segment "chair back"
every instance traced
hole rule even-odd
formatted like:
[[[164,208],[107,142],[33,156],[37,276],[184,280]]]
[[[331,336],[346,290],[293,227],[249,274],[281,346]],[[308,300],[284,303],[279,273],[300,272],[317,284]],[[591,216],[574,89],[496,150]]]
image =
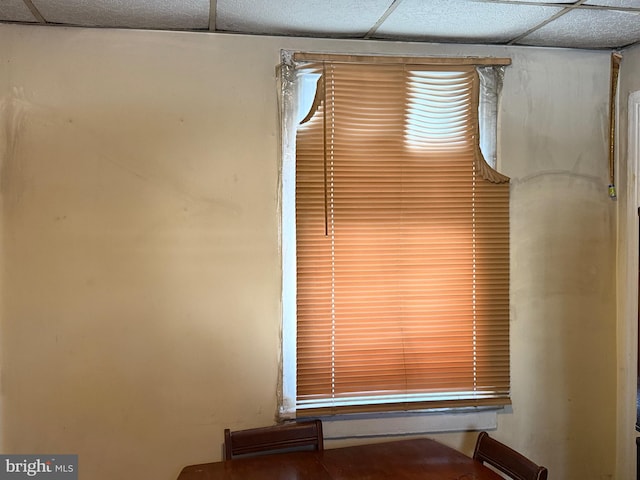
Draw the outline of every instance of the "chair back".
[[[323,450],[323,441],[322,424],[320,420],[291,422],[278,425],[231,432],[229,428],[224,430],[224,440],[225,460],[231,460],[234,456],[247,455],[253,455],[268,452],[296,449],[307,447],[313,450]]]
[[[547,480],[548,473],[547,468],[536,464],[518,452],[498,441],[490,437],[487,432],[480,432],[476,444],[473,458],[483,463],[489,464],[501,472],[507,475],[514,480]]]

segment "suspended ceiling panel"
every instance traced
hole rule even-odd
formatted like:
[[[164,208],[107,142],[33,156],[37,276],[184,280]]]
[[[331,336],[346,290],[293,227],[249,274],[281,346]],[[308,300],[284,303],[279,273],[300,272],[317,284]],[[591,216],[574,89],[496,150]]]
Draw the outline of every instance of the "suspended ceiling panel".
[[[329,0],[0,0],[0,22],[68,26],[99,27],[223,32],[233,34],[349,38],[423,41],[427,42],[517,45],[595,49],[620,49],[640,42],[640,0]]]
[[[4,21],[27,22],[27,23],[36,22],[37,20],[23,1],[24,0],[0,0],[0,21]]]
[[[30,0],[48,23],[104,27],[116,27],[150,29],[203,29],[208,27],[209,19],[209,0]]]
[[[576,0],[559,0],[555,1],[543,0],[507,0],[500,2],[501,1],[494,2],[497,3],[526,4],[541,4],[555,6],[559,5],[563,7],[568,6],[571,4],[577,4]],[[479,3],[487,3],[493,0],[479,0],[478,4]]]
[[[524,37],[521,42],[530,45],[545,45],[549,43],[563,47],[594,48],[611,48],[636,42],[640,37],[640,12],[610,11],[606,10],[594,15],[588,10],[573,10],[547,25]]]
[[[224,31],[259,33],[273,35],[310,35],[335,37],[344,36],[349,37],[364,36],[385,12],[390,4],[390,0],[361,0],[357,1],[333,0],[312,1],[288,0],[267,1],[261,0],[218,0],[216,12],[216,29]]]
[[[583,4],[586,6],[600,6],[622,8],[635,8],[640,9],[640,0],[588,0]]]
[[[553,7],[509,4],[468,2],[468,0],[432,0],[428,2],[421,0],[404,0],[382,24],[373,36],[379,38],[404,38],[414,40],[432,41],[443,40],[451,42],[474,43],[505,43],[536,26],[550,17],[560,12],[562,8]]]

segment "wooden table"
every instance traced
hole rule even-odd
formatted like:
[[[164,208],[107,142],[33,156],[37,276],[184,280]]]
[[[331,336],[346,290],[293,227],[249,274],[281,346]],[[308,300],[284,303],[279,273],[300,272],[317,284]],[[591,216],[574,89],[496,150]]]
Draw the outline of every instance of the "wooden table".
[[[418,480],[503,480],[496,473],[469,457],[451,448],[432,440],[422,438],[331,449],[318,452],[311,451],[275,454],[256,457],[235,459],[230,461],[187,466],[180,473],[178,480],[300,480],[304,479],[323,480]]]

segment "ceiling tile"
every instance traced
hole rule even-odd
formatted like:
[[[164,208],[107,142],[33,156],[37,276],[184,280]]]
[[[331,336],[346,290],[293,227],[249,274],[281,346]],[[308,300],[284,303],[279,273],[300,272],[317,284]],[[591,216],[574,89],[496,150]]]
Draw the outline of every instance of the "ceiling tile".
[[[428,2],[421,0],[404,0],[384,22],[374,36],[380,38],[392,38],[397,37],[415,40],[441,41],[445,42],[456,41],[467,43],[473,42],[494,43],[508,41],[519,36],[563,9],[559,7],[555,7],[484,2],[470,2],[466,0],[432,0]]]
[[[594,49],[603,48],[613,48],[630,44],[640,41],[640,13],[580,9],[576,9],[560,17],[552,22],[522,39],[517,43],[527,45],[590,48]]]
[[[0,21],[25,22],[36,22],[37,20],[26,6],[22,0],[2,0],[0,3]]]
[[[364,36],[385,12],[391,2],[386,0],[279,0],[276,7],[273,1],[249,0],[218,0],[216,11],[216,30],[223,31],[279,35],[355,36]]]
[[[216,4],[216,30],[251,34],[278,35],[302,35],[316,37],[361,38],[456,43],[532,45],[536,46],[599,49],[616,49],[640,42],[640,0],[587,0],[576,6],[576,0],[31,0],[47,22],[53,24],[93,27],[136,28],[163,30],[209,30],[209,3]],[[0,22],[39,23],[43,19],[33,15],[23,0],[0,0]]]
[[[567,4],[567,5],[576,3],[576,0],[500,0],[504,3],[524,3],[528,4],[532,3],[549,4]],[[492,3],[496,0],[473,0],[475,1]]]
[[[631,8],[640,8],[640,0],[587,0],[583,5],[602,6],[610,7]]]
[[[47,22],[65,24],[88,26],[140,28],[165,29],[208,29],[210,0],[32,0],[35,5]]]

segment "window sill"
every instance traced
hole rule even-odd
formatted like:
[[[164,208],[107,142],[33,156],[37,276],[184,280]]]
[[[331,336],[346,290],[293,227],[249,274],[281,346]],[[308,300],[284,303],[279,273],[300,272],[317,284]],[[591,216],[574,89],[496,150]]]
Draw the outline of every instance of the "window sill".
[[[497,428],[497,412],[506,412],[511,407],[484,407],[482,408],[468,408],[373,414],[351,414],[320,417],[323,424],[323,434],[325,439],[331,440],[353,438],[438,433],[447,432],[489,430]]]

